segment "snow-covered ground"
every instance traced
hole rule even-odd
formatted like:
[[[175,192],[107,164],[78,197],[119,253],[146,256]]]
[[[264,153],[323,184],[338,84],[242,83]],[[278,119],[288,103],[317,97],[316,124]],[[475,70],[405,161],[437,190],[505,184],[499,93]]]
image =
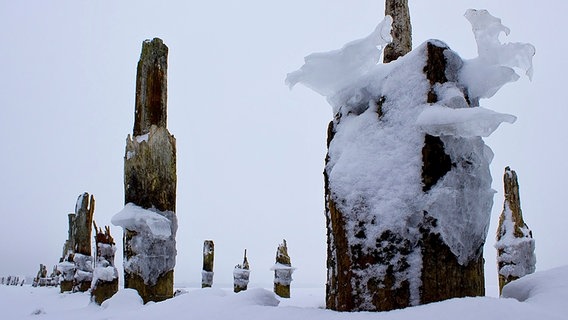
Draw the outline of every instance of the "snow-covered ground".
[[[60,294],[58,288],[35,288],[28,286],[0,286],[0,313],[2,319],[137,319],[243,319],[309,319],[313,320],[334,319],[424,319],[454,319],[465,320],[469,319],[498,320],[513,319],[517,320],[530,319],[566,319],[568,312],[568,265],[554,269],[532,274],[510,284],[505,288],[503,298],[484,297],[455,299],[437,303],[377,314],[368,312],[342,313],[324,309],[324,288],[306,289],[292,288],[292,299],[277,299],[270,290],[255,288],[236,294],[228,289],[204,289],[186,288],[189,292],[163,302],[143,305],[140,298],[134,290],[122,289],[112,298],[100,306],[90,303],[89,293]]]

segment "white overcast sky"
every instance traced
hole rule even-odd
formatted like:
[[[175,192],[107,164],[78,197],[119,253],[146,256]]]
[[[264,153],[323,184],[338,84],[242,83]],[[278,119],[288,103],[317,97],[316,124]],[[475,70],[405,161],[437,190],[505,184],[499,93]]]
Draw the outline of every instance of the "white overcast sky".
[[[243,250],[247,247],[252,270],[251,285],[270,285],[272,277],[270,270],[278,243],[286,237],[295,271],[295,285],[323,285],[325,281],[325,228],[322,174],[325,154],[326,128],[333,115],[324,98],[300,85],[290,92],[284,84],[285,75],[301,66],[306,54],[340,48],[344,43],[368,35],[383,18],[383,0],[189,1],[22,1],[0,0],[0,134],[2,138],[0,204],[0,275],[35,273],[40,262],[51,266],[58,262],[67,233],[67,214],[73,211],[77,196],[86,190],[96,196],[96,224],[105,226],[123,206],[123,161],[125,141],[133,126],[136,65],[143,40],[160,36],[169,47],[168,129],[177,138],[178,174],[177,213],[179,221],[176,281],[200,283],[202,240],[213,239],[216,245],[215,282],[231,284],[233,266],[241,262]],[[567,71],[565,14],[568,5],[563,1],[480,0],[476,1],[410,0],[414,47],[430,38],[440,38],[466,59],[477,55],[471,27],[463,15],[467,8],[486,8],[512,30],[505,41],[531,42],[536,48],[534,81],[524,78],[503,88],[494,98],[480,102],[485,107],[519,116],[515,125],[504,125],[485,141],[495,153],[492,169],[496,194],[486,249],[486,273],[490,294],[497,281],[493,246],[497,217],[502,207],[502,171],[509,164],[519,174],[523,211],[536,239],[537,270],[568,264],[565,231],[568,221],[565,202],[567,121],[565,80]],[[112,226],[112,233],[119,243],[116,262],[121,263],[122,229]]]

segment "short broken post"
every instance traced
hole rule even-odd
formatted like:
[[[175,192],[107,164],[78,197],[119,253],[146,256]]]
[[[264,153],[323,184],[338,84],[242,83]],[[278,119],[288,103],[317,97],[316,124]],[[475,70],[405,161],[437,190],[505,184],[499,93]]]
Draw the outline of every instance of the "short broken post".
[[[202,280],[202,288],[212,287],[214,274],[213,270],[214,264],[214,242],[211,240],[205,240],[203,247],[203,257]]]
[[[270,269],[275,271],[274,282],[274,292],[279,296],[283,298],[290,298],[290,285],[292,281],[292,274],[295,268],[292,267],[290,258],[287,251],[287,245],[286,240],[283,240],[283,243],[279,245],[277,250],[276,257],[276,261],[275,265]]]
[[[109,226],[105,226],[104,233],[101,228],[97,228],[96,224],[94,223],[96,233],[95,237],[96,247],[96,265],[93,273],[93,277],[91,289],[91,301],[92,301],[99,305],[106,300],[113,296],[118,290],[118,272],[114,264],[114,257],[116,249],[114,240],[111,235]]]
[[[497,260],[498,264],[499,288],[500,295],[504,286],[510,282],[531,273],[535,271],[536,258],[534,253],[535,247],[535,242],[532,236],[532,232],[524,221],[522,213],[520,201],[519,186],[516,172],[506,166],[504,176],[504,188],[505,196],[504,207],[499,219],[496,247],[498,254]]]
[[[243,263],[241,264],[237,264],[234,269],[233,273],[234,283],[234,292],[236,293],[247,290],[250,274],[250,267],[247,259],[246,252],[245,248]]]

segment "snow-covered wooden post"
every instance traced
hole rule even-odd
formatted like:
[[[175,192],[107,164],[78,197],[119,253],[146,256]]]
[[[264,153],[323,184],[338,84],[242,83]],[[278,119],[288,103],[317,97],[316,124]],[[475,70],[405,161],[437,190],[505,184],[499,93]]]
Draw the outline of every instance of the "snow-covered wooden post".
[[[234,292],[236,293],[247,290],[250,274],[250,268],[246,253],[246,249],[245,248],[243,262],[244,263],[236,265],[233,271],[234,285]]]
[[[276,254],[276,260],[275,265],[270,269],[274,271],[274,292],[279,296],[283,298],[290,298],[290,287],[292,280],[292,274],[295,268],[292,267],[290,257],[288,251],[286,240],[283,240],[283,243],[278,246]]]
[[[93,258],[91,255],[91,238],[93,218],[95,207],[95,201],[94,196],[85,192],[78,197],[75,208],[74,234],[75,240],[74,242],[75,246],[73,258],[76,268],[74,279],[74,291],[84,292],[90,289],[91,285],[93,268]]]
[[[145,303],[149,301],[160,301],[173,297],[173,285],[176,250],[175,234],[177,230],[176,207],[176,141],[167,128],[167,62],[168,48],[161,39],[156,38],[143,42],[137,69],[136,87],[135,118],[133,135],[127,137],[124,159],[125,208],[113,217],[112,224],[124,227],[124,279],[126,288],[136,289]]]
[[[57,268],[61,274],[60,283],[60,293],[68,292],[73,290],[73,280],[75,272],[75,266],[73,262],[73,259],[75,247],[75,220],[76,216],[75,213],[68,213],[68,238],[65,242],[63,248],[62,256],[57,267]]]
[[[74,235],[75,229],[75,220],[76,216],[75,213],[69,213],[68,216],[68,238],[65,242],[63,248],[63,252],[60,261],[61,262],[68,259],[71,255],[72,258],[74,252],[75,246],[75,233]]]
[[[504,176],[504,187],[505,197],[503,210],[500,216],[497,234],[497,241],[495,246],[498,252],[497,254],[499,285],[499,292],[501,293],[503,288],[507,283],[534,272],[536,268],[535,243],[532,232],[524,221],[521,208],[519,186],[516,172],[506,166]]]
[[[40,265],[39,270],[35,278],[34,279],[33,285],[34,287],[41,286],[45,286],[45,279],[47,276],[47,269],[45,265],[41,264]],[[13,285],[15,281],[16,277],[8,277],[8,285]]]
[[[205,240],[203,247],[203,256],[202,279],[202,288],[212,287],[214,274],[214,242],[211,240]]]
[[[513,67],[523,68],[530,77],[533,45],[518,43],[513,45],[501,44],[498,38],[500,32],[508,29],[486,11],[467,10],[466,17],[471,23],[478,45],[479,58],[464,61],[442,41],[430,40],[385,66],[378,64],[381,49],[391,40],[390,17],[385,18],[370,35],[357,41],[351,41],[341,49],[307,56],[303,67],[287,75],[286,83],[291,86],[302,83],[326,97],[332,106],[334,117],[328,128],[328,151],[324,173],[325,202],[328,245],[326,300],[327,308],[343,311],[384,311],[457,297],[484,295],[483,254],[493,197],[489,167],[492,154],[481,138],[490,135],[503,122],[514,123],[515,117],[479,107],[479,99],[490,97],[503,85],[517,79]]]
[[[96,252],[96,265],[93,273],[93,277],[91,289],[91,300],[97,304],[100,304],[114,295],[118,290],[118,272],[114,264],[114,258],[116,249],[114,240],[110,232],[110,227],[105,226],[104,232],[94,224],[96,235],[95,234]]]

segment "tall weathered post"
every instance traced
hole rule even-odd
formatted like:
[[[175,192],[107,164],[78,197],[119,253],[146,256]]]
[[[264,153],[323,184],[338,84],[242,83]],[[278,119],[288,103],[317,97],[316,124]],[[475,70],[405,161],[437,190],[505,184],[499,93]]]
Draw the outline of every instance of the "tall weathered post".
[[[74,279],[74,291],[86,292],[91,286],[93,267],[93,259],[91,255],[91,236],[93,219],[95,207],[95,201],[94,197],[86,192],[78,196],[75,208],[75,214],[74,229],[73,233],[75,238],[74,243],[75,246],[73,258],[76,268]]]
[[[496,243],[498,268],[499,286],[499,292],[501,293],[504,286],[508,283],[526,275],[534,272],[536,268],[535,245],[535,240],[533,239],[532,232],[524,221],[521,208],[519,186],[516,172],[506,166],[504,176],[504,192],[505,197],[503,210],[500,216],[497,232]]]
[[[212,287],[214,274],[214,242],[211,240],[205,240],[203,247],[203,256],[202,279],[202,288]]]
[[[61,271],[60,290],[61,293],[68,292],[73,290],[73,286],[75,271],[75,265],[73,261],[75,246],[75,220],[76,216],[75,213],[68,213],[68,238],[65,242],[63,249],[62,256],[57,267],[60,273]]]
[[[122,226],[124,230],[124,274],[125,287],[136,289],[144,301],[160,301],[173,297],[173,282],[176,251],[175,242],[175,234],[177,230],[177,222],[175,214],[176,204],[176,140],[167,129],[167,62],[168,48],[161,39],[156,38],[143,42],[137,69],[135,115],[133,135],[127,137],[124,165],[125,209],[113,217],[113,224]]]

